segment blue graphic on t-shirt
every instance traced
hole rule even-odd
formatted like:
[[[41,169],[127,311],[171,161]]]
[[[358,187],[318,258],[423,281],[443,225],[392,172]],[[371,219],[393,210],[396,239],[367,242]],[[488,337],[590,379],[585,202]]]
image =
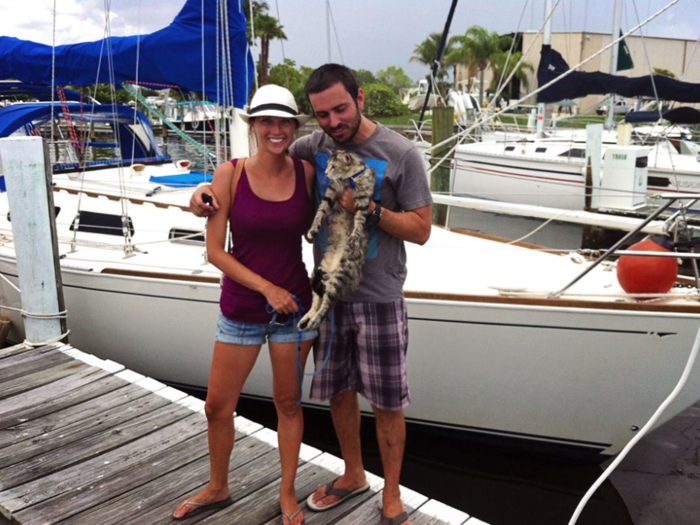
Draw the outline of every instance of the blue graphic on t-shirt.
[[[326,175],[327,162],[330,156],[328,153],[320,152],[315,156],[316,178],[316,206],[320,203],[330,183],[330,181]],[[374,200],[379,201],[381,197],[380,192],[386,168],[388,164],[387,161],[365,158],[366,165],[375,171],[375,189]],[[377,225],[373,225],[369,227],[369,240],[366,252],[366,259],[376,258],[378,254],[378,250],[376,230]],[[317,246],[325,253],[327,246],[327,228],[325,223],[320,230],[317,239]]]

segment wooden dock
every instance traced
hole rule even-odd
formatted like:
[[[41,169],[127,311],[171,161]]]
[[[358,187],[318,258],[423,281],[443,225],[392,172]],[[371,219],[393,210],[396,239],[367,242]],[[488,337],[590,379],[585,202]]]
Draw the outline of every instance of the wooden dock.
[[[0,522],[27,525],[157,525],[176,522],[170,517],[178,502],[201,489],[209,478],[204,402],[126,369],[117,363],[99,359],[62,343],[32,349],[22,345],[0,349]],[[236,420],[236,443],[230,467],[230,486],[234,503],[225,509],[205,513],[177,523],[272,525],[279,524],[278,493],[280,478],[276,433],[239,416]],[[371,490],[336,508],[322,513],[305,512],[308,525],[371,525],[379,523],[382,479],[368,473]],[[486,525],[482,521],[402,487],[402,495],[413,525]],[[339,475],[343,466],[341,459],[303,445],[296,485],[300,500]]]

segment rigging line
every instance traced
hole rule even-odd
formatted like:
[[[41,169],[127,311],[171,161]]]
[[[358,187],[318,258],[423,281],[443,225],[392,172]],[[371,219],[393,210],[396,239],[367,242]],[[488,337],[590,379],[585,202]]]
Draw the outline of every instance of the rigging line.
[[[203,102],[206,98],[205,58],[204,31],[205,22],[204,15],[205,0],[201,0],[201,20],[200,24],[201,30],[201,73],[202,89],[201,98]],[[203,144],[206,144],[207,134],[207,125],[208,119],[205,111],[204,113],[203,140]],[[204,157],[204,170],[206,173],[207,163],[212,160],[206,154]],[[216,113],[218,116],[218,107],[216,107]]]
[[[56,10],[56,4],[57,0],[54,0],[53,5],[52,36],[52,57],[51,88],[52,92],[51,97],[51,140],[53,144],[55,139],[54,134],[54,127],[55,117],[54,113],[55,97],[56,84],[55,77],[55,59],[56,37],[56,19],[57,15]]]
[[[140,53],[140,30],[141,8],[141,0],[139,0],[137,7],[137,16],[138,20],[137,25],[137,40],[135,72],[135,84],[138,85],[139,77]],[[134,163],[135,153],[136,140],[132,140],[132,147],[130,163]],[[136,100],[133,101],[135,102],[134,111],[133,125],[136,129],[137,119],[137,111],[138,105]]]
[[[518,62],[514,67],[504,84],[504,85],[508,85],[515,73],[524,61],[537,39],[533,38]],[[551,10],[545,18],[536,35],[543,33],[544,28],[555,11],[561,0],[556,0],[556,1]],[[503,92],[503,85],[494,96],[494,100]],[[531,97],[533,93],[519,100],[516,104],[517,104]]]
[[[284,45],[284,38],[279,38],[283,60],[283,64],[286,64],[286,59]],[[277,16],[278,21],[280,28],[284,27],[281,24],[281,19],[278,0],[275,0]],[[289,81],[288,74],[286,66],[283,70],[285,78],[285,87],[289,88]]]
[[[332,9],[330,4],[330,0],[328,0],[328,10],[334,34],[335,34],[336,42],[341,60],[341,64],[345,64],[338,33],[335,23],[333,14]]]
[[[642,45],[644,52],[654,93],[654,97],[656,102],[660,120],[662,117],[661,106],[655,81],[653,70],[649,56],[645,37],[641,27],[639,31],[642,41]],[[669,156],[669,160],[675,185],[677,188],[679,183],[678,176],[674,162],[674,157],[670,149],[668,150]],[[638,24],[640,19],[637,7],[636,0],[633,0],[633,7]]]
[[[249,5],[250,10],[250,14],[249,21],[251,29],[251,39],[250,37],[251,47],[254,49],[258,48],[255,43],[256,41],[254,21],[253,0],[250,0]],[[253,75],[254,73],[254,82],[256,91],[259,89],[257,72],[254,70]],[[255,63],[254,59],[252,63]],[[244,102],[247,103],[247,101]]]
[[[508,69],[508,66],[512,57],[514,47],[515,47],[516,38],[513,38],[511,42],[511,46],[508,53],[505,64],[501,73],[497,87],[496,92],[503,86],[503,82],[505,74]],[[522,22],[529,0],[526,0],[523,10],[515,32],[516,36],[520,31]],[[493,96],[489,100],[492,102],[496,100]],[[489,107],[492,105],[489,103]]]
[[[445,140],[440,143],[430,146],[426,151],[431,151],[442,147],[458,139],[457,143],[446,153],[446,157],[452,154],[459,144],[459,141],[465,134],[482,125],[485,120],[491,119],[504,113],[519,105],[519,104],[548,88],[555,83],[574,72],[579,68],[596,58],[623,39],[639,29],[641,26],[645,25],[669,9],[681,0],[672,0],[672,1],[636,27],[616,39],[612,42],[578,64],[542,86],[497,112],[483,119],[479,119],[468,128]],[[434,168],[428,169],[428,174],[432,173]]]

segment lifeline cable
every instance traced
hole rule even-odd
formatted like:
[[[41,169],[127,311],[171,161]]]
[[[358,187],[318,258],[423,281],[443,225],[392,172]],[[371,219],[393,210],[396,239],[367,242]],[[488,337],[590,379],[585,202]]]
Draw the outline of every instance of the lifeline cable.
[[[602,484],[636,444],[648,431],[655,423],[664,411],[677,396],[687,381],[696,359],[700,345],[700,328],[699,328],[685,368],[678,382],[673,390],[657,409],[649,420],[633,439],[631,439],[610,465],[589,489],[584,496],[575,510],[568,524],[569,525],[575,525],[586,504],[598,488]]]

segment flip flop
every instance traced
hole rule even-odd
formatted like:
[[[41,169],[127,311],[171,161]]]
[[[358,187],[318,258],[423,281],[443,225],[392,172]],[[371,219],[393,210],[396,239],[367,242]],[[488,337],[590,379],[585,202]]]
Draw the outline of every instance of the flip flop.
[[[294,519],[302,510],[300,507],[297,511],[292,514],[291,515],[280,509],[282,515],[288,519],[291,525]],[[280,525],[284,525],[284,522],[282,516],[280,519]],[[297,525],[305,525],[305,519],[304,519]]]
[[[335,488],[334,484],[341,478],[337,478],[326,485],[325,496],[337,496],[340,498],[333,503],[323,506],[317,505],[313,500],[313,492],[307,499],[307,505],[312,511],[321,512],[329,510],[339,505],[347,500],[367,491],[369,489],[369,485],[367,482],[364,486],[354,490]]]
[[[181,517],[177,517],[173,516],[173,520],[181,520],[188,519],[201,513],[210,510],[225,508],[233,503],[231,496],[223,500],[217,502],[207,503],[201,503],[193,501],[188,500],[182,503],[185,505],[196,507],[192,512],[188,513]]]
[[[380,523],[380,525],[399,525],[409,519],[409,514],[405,511],[392,518],[390,518],[382,512]]]

